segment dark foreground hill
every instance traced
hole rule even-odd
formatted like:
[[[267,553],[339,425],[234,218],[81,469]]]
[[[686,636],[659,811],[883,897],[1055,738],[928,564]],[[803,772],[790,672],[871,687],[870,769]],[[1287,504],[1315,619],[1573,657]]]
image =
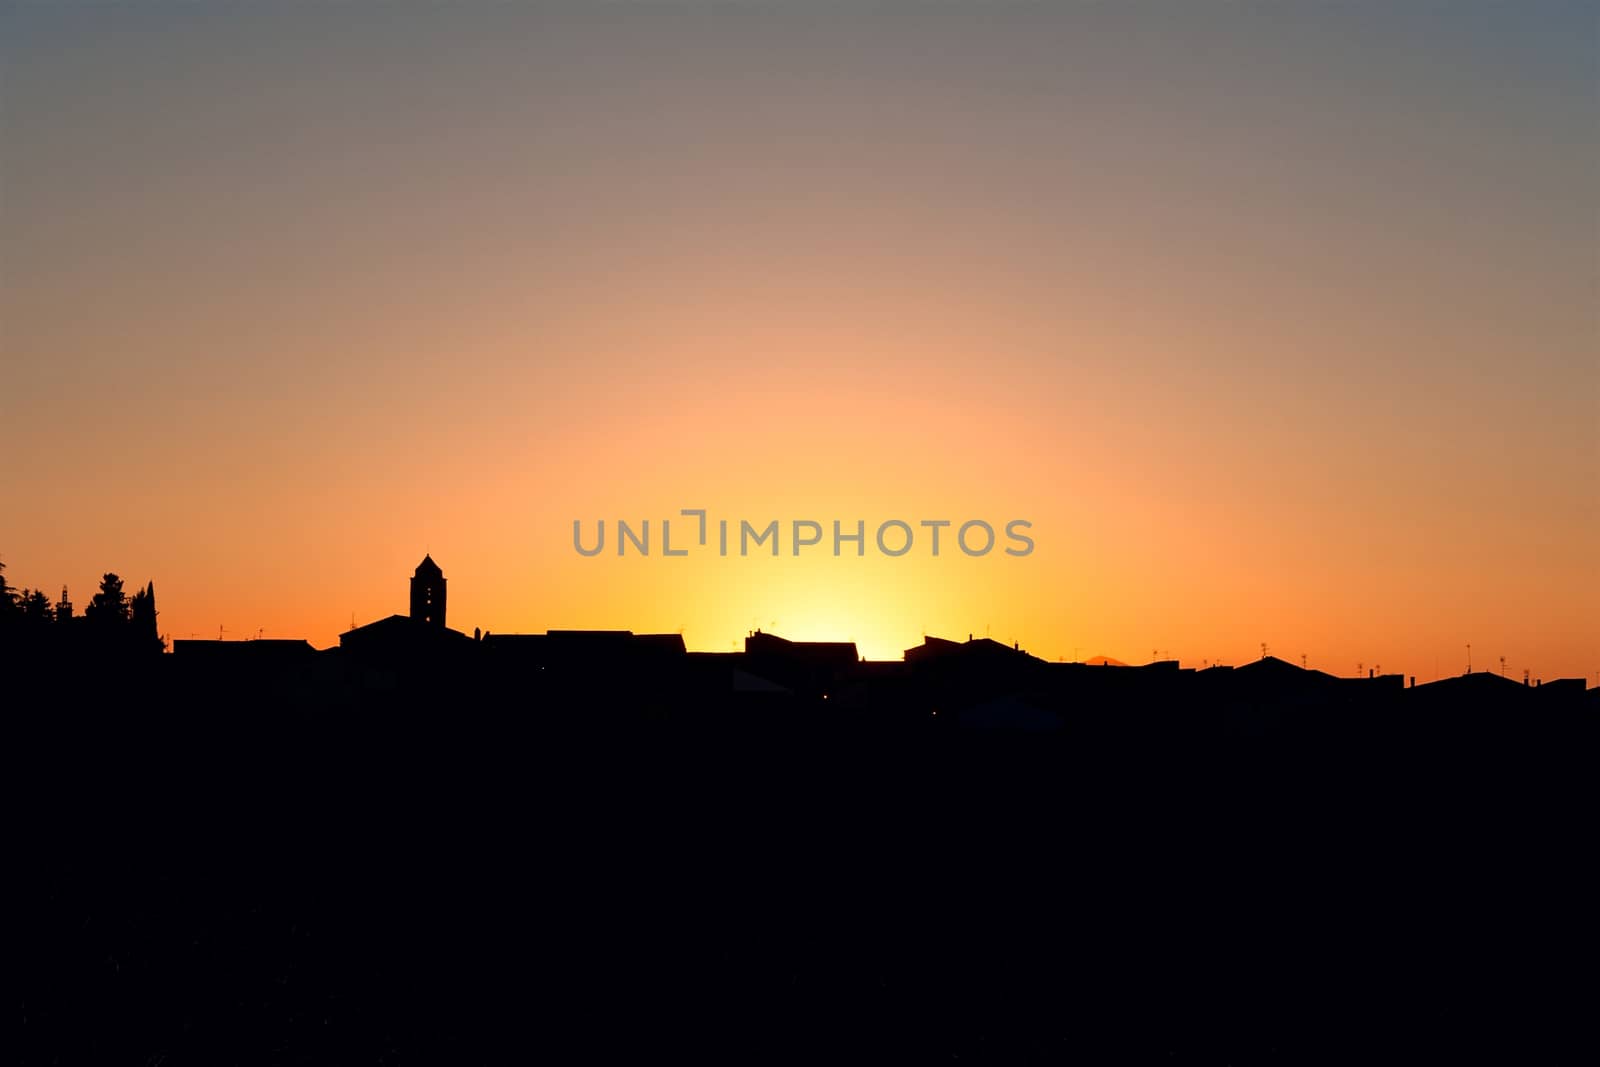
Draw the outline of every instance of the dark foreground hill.
[[[1469,699],[1417,711],[1411,718],[1264,703],[1181,706],[1109,696],[1060,709],[1060,730],[943,728],[929,715],[862,720],[813,702],[653,702],[624,680],[508,691],[439,677],[306,702],[269,687],[179,685],[157,673],[121,679],[117,700],[66,699],[49,686],[10,703],[12,943],[21,1063],[497,1063],[521,1059],[711,1058],[817,1061],[853,1058],[1248,1063],[1483,1057],[1547,1062],[1591,1052],[1592,889],[1593,721],[1582,705],[1550,717],[1476,710]]]

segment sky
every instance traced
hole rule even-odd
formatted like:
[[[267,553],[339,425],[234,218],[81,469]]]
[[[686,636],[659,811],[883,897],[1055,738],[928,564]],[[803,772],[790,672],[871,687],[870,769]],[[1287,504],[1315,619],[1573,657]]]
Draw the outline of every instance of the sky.
[[[324,648],[349,626],[406,610],[408,576],[426,551],[449,577],[449,624],[506,633],[583,627],[682,633],[691,649],[730,650],[756,627],[798,639],[856,640],[867,657],[896,659],[924,636],[993,636],[1044,657],[1242,663],[1270,653],[1343,675],[1370,667],[1429,679],[1474,668],[1600,679],[1600,10],[1581,2],[1249,3],[708,2],[335,4],[0,3],[0,552],[9,582],[87,601],[105,570],[154,586],[168,637],[303,637]],[[781,554],[661,556],[661,519],[681,545],[691,507],[737,523],[780,520]],[[928,552],[921,520],[989,521],[1000,540],[987,556]],[[866,554],[789,547],[791,521],[867,523]],[[883,556],[872,531],[898,517],[920,535],[906,556]],[[652,525],[652,554],[615,555],[616,520]],[[593,559],[573,550],[574,519],[590,541],[601,518],[611,539]],[[1009,520],[1028,520],[1033,552],[1004,555]]]

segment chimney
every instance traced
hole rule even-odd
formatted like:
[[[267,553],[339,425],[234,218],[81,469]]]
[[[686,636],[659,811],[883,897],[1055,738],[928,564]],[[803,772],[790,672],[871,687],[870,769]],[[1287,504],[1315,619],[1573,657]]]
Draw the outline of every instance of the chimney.
[[[1409,681],[1409,686],[1414,688],[1416,683],[1415,676],[1410,676]]]
[[[1369,676],[1368,674],[1369,679],[1373,679],[1375,676],[1375,668],[1369,668]]]

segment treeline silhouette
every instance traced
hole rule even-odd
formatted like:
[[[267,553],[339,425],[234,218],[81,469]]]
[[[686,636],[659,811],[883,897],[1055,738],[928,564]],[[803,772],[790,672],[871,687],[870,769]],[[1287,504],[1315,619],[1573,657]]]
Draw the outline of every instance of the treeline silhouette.
[[[0,643],[10,655],[46,653],[80,658],[163,652],[167,645],[157,632],[157,614],[153,581],[129,596],[119,575],[107,572],[81,615],[77,614],[65,585],[54,604],[42,589],[14,589],[5,577],[5,563],[0,560]]]
[[[11,597],[5,639],[7,713],[17,799],[9,859],[23,896],[14,913],[21,1063],[500,1063],[511,1054],[560,1058],[1065,1060],[1245,1064],[1465,1058],[1557,1062],[1594,1052],[1586,983],[1571,976],[1590,957],[1596,701],[1581,683],[1529,685],[1481,674],[1412,687],[1399,678],[1336,679],[1270,658],[1232,670],[1051,664],[994,641],[930,639],[896,663],[863,663],[853,647],[751,633],[742,653],[687,653],[679,637],[617,631],[466,635],[443,626],[442,574],[422,619],[399,615],[351,630],[330,650],[295,641],[177,641],[167,656],[142,635],[110,656],[91,641],[40,642]],[[113,633],[144,629],[109,574],[100,591]]]

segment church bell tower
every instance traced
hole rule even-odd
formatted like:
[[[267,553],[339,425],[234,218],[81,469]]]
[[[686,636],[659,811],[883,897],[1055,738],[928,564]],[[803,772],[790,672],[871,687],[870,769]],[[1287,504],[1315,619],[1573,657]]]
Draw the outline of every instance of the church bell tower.
[[[445,624],[446,600],[446,580],[439,566],[431,559],[431,555],[425,555],[411,579],[410,600],[410,616],[413,620],[429,623],[443,628]]]

